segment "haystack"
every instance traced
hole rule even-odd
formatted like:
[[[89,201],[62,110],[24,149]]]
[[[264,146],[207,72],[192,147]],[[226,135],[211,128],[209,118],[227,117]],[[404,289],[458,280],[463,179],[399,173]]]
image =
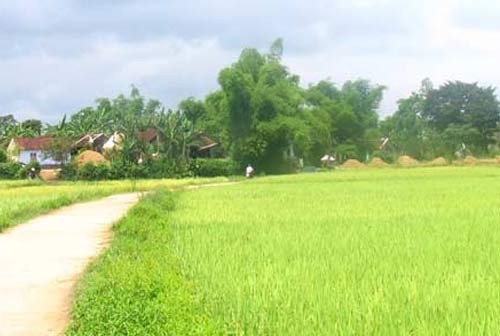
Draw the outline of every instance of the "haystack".
[[[42,169],[39,174],[40,178],[44,180],[45,181],[54,181],[58,179],[60,170],[58,169]]]
[[[78,155],[77,160],[77,164],[79,165],[83,165],[87,163],[92,163],[97,164],[102,163],[106,163],[108,162],[105,157],[101,154],[97,152],[90,150],[86,150]]]
[[[484,165],[497,165],[499,163],[497,159],[495,158],[490,158],[488,159],[479,159],[478,162],[479,164]]]
[[[467,155],[463,161],[463,164],[468,165],[476,165],[478,161],[475,157],[469,155],[468,157]]]
[[[411,157],[406,155],[402,156],[400,156],[397,161],[398,164],[403,167],[410,167],[418,165],[418,161]]]
[[[371,161],[368,165],[369,167],[376,168],[387,168],[391,166],[380,158],[376,157],[371,160]]]
[[[448,162],[445,158],[441,157],[439,157],[435,159],[428,163],[429,166],[445,166],[449,163]]]
[[[348,160],[340,166],[343,168],[352,169],[366,168],[366,165],[357,160],[353,159],[349,159],[351,160]]]

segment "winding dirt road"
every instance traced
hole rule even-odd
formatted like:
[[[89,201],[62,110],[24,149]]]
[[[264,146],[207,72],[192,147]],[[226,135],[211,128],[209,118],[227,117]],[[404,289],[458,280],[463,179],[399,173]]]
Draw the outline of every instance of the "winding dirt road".
[[[111,225],[121,218],[139,200],[139,194],[122,194],[95,201],[73,205],[50,213],[18,226],[0,235],[0,336],[46,336],[59,335],[64,331],[68,318],[73,287],[89,262],[100,254],[109,241]]]

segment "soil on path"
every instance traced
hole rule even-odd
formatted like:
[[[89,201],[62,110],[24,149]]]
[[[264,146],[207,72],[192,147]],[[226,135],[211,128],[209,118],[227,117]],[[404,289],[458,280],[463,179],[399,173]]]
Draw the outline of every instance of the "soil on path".
[[[110,240],[110,227],[125,214],[139,200],[139,194],[122,194],[95,201],[73,205],[34,219],[5,232],[0,235],[0,336],[49,336],[62,334],[68,320],[73,287],[89,262],[100,254]]]

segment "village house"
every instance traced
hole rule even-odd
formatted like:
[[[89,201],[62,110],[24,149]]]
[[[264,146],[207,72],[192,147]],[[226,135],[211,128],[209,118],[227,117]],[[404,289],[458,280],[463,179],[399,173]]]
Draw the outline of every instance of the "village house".
[[[201,132],[196,134],[192,143],[190,147],[190,158],[214,158],[218,156],[216,151],[219,145],[219,144],[212,139],[206,134]]]
[[[72,153],[74,154],[86,149],[89,149],[98,152],[102,152],[103,147],[109,139],[105,134],[101,133],[97,134],[88,134],[81,137],[73,144],[73,149]]]
[[[42,168],[53,168],[61,166],[61,161],[53,158],[46,151],[47,147],[53,142],[54,138],[50,136],[39,136],[41,137],[28,138],[18,137],[11,140],[7,148],[7,152],[11,160],[23,164],[28,164],[32,162],[38,162]]]

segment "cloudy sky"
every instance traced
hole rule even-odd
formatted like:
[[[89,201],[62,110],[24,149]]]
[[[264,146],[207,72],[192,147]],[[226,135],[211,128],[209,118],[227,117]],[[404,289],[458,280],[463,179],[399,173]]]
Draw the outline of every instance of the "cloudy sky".
[[[217,87],[217,74],[220,69],[234,62],[243,48],[250,46],[265,51],[278,36],[285,39],[285,62],[293,72],[301,76],[303,86],[327,77],[339,84],[349,79],[366,78],[389,87],[379,114],[388,115],[394,111],[397,100],[418,88],[422,78],[429,77],[436,84],[455,79],[500,87],[500,1],[490,0],[204,0],[0,0],[0,115],[13,114],[19,119],[36,117],[50,123],[92,104],[97,97],[113,97],[122,92],[128,93],[133,83],[147,96],[159,99],[168,107],[175,107],[180,100],[189,96],[202,98]]]

